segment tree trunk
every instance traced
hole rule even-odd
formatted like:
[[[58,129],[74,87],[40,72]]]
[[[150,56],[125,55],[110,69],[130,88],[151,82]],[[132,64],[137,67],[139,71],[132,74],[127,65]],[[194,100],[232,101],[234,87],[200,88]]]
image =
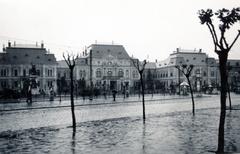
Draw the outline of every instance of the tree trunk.
[[[227,81],[227,89],[229,101],[229,105],[230,111],[232,110],[231,97],[230,92],[229,83]]]
[[[142,98],[143,112],[143,119],[145,122],[145,104],[144,91],[144,86],[142,74],[140,74],[140,78],[142,93]]]
[[[221,107],[220,116],[219,126],[218,143],[218,147],[217,152],[224,152],[224,126],[225,122],[226,108],[226,103],[227,85],[227,77],[226,66],[228,54],[223,52],[220,54],[219,55],[219,65],[221,81],[221,96],[220,103]]]
[[[70,69],[70,73],[71,85],[71,105],[72,117],[72,121],[73,131],[77,130],[76,129],[76,122],[74,108],[74,94],[73,96],[74,92],[73,77],[73,69]]]
[[[194,116],[195,114],[195,106],[193,94],[192,88],[189,77],[187,77],[188,82],[190,90],[192,101],[192,112]]]

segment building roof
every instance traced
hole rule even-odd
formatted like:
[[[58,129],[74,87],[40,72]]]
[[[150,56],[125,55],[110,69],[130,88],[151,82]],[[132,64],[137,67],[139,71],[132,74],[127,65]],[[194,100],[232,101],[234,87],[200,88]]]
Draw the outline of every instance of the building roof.
[[[56,65],[56,59],[54,55],[55,54],[48,54],[45,48],[39,48],[41,47],[33,48],[28,47],[26,48],[22,47],[18,47],[14,46],[15,47],[7,47],[5,50],[5,52],[0,53],[0,64],[45,64]]]
[[[124,59],[128,59],[130,58],[124,47],[121,45],[111,45],[97,44],[93,44],[88,47],[91,51],[92,49],[92,57],[95,58],[101,58],[99,59],[108,57],[111,58]]]
[[[189,64],[198,65],[205,65],[208,58],[207,54],[202,52],[202,50],[197,51],[195,50],[183,50],[177,49],[177,51],[175,51],[166,59],[157,63],[157,67],[162,67],[173,66],[177,65],[186,64],[191,65]]]
[[[57,61],[58,67],[59,68],[68,68],[68,66],[65,60],[59,60],[61,61]]]
[[[156,63],[154,62],[148,62],[145,67],[145,69],[156,69]]]

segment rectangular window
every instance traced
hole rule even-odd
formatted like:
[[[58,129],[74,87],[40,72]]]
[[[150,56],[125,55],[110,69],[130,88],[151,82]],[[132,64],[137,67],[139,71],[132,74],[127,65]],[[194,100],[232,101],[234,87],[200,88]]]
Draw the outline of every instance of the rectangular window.
[[[14,83],[14,87],[17,88],[18,86],[18,82],[16,80]]]
[[[48,76],[51,77],[53,76],[53,72],[50,68],[48,71]]]
[[[14,76],[18,76],[18,70],[15,69],[14,72]]]
[[[40,75],[40,70],[37,70],[36,73],[39,77]]]
[[[211,71],[211,77],[214,77],[214,73],[215,75],[214,71]]]
[[[7,86],[7,82],[5,81],[1,81],[1,86],[2,88],[6,88]]]
[[[24,68],[23,72],[23,76],[26,76],[26,70]]]

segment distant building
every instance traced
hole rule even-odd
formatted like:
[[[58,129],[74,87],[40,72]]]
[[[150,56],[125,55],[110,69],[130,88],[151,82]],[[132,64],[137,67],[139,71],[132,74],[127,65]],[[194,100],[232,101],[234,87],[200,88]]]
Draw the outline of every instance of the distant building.
[[[238,59],[228,59],[227,64],[228,80],[229,87],[231,91],[234,91],[240,93],[240,60]],[[220,74],[218,70],[218,77],[219,75],[218,82],[219,84],[220,82]],[[217,63],[219,66],[219,62],[217,59]]]
[[[87,49],[83,57],[77,61],[76,72],[76,80],[83,79],[87,82],[87,86],[90,86],[92,81],[94,87],[101,89],[104,89],[108,91],[114,90],[121,91],[125,88],[126,89],[130,90],[129,88],[133,87],[135,81],[139,79],[139,76],[137,71],[133,65],[130,57],[122,45],[115,45],[95,44],[91,44]],[[92,66],[92,72],[89,70]]]
[[[9,42],[7,47],[3,49],[3,52],[0,52],[0,91],[6,88],[12,89],[20,91],[24,88],[26,79],[30,78],[30,70],[34,64],[35,65],[37,74],[37,80],[38,90],[43,90],[47,95],[50,89],[54,89],[55,92],[69,93],[70,89],[70,71],[65,61],[63,60],[57,62],[54,54],[50,54],[45,48],[43,42],[39,45],[28,45],[18,44]],[[92,44],[83,53],[76,61],[76,65],[74,69],[74,84],[76,91],[75,93],[78,93],[85,88],[89,90],[92,82],[93,89],[97,89],[103,92],[111,93],[112,90],[116,90],[119,92],[123,92],[127,91],[132,92],[139,92],[140,88],[139,80],[140,76],[132,61],[137,59],[130,57],[125,49],[122,45]],[[148,93],[167,91],[170,89],[178,90],[179,85],[186,80],[185,76],[174,66],[182,65],[194,65],[194,67],[190,79],[194,91],[203,90],[204,87],[219,87],[220,80],[218,63],[215,59],[210,57],[200,49],[201,50],[185,50],[178,48],[163,61],[147,62],[143,75],[145,86],[145,92]],[[228,82],[231,90],[240,89],[240,60],[235,60],[232,59],[228,60],[228,67],[230,65]]]
[[[0,53],[0,90],[7,88],[14,89],[19,91],[23,90],[24,82],[28,77],[29,79],[30,71],[32,65],[36,65],[37,77],[37,81],[38,89],[43,91],[48,92],[51,87],[56,90],[57,64],[54,54],[48,53],[42,42],[40,46],[38,45],[28,45],[18,44],[9,42],[7,47],[2,50],[4,51]]]
[[[205,86],[216,86],[217,84],[218,79],[217,70],[217,64],[214,58],[210,58],[206,53],[202,52],[202,50],[184,50],[179,48],[175,51],[165,60],[157,62],[156,76],[156,80],[160,81],[160,85],[166,89],[172,86],[173,87],[178,87],[182,82],[186,80],[185,76],[179,71],[175,67],[175,66],[184,64],[187,65],[194,65],[190,78],[192,83],[193,88],[195,91]]]

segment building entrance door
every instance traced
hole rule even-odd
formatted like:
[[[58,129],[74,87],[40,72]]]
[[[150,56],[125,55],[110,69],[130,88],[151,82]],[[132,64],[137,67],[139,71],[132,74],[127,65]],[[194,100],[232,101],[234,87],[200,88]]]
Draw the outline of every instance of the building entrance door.
[[[110,90],[115,90],[113,89],[117,90],[117,81],[110,81]]]

